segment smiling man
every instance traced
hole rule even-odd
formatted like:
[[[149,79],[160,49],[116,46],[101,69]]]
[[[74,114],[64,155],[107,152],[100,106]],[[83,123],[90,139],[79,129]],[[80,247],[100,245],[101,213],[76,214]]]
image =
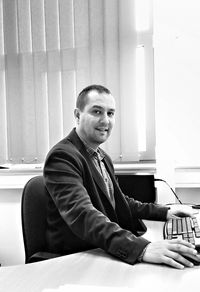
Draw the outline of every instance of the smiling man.
[[[176,268],[190,267],[194,265],[188,259],[196,257],[196,251],[193,245],[181,240],[150,242],[141,236],[145,231],[140,219],[161,220],[166,220],[178,214],[176,209],[170,210],[166,207],[153,204],[144,204],[126,196],[122,192],[115,178],[114,169],[111,159],[99,146],[109,138],[115,122],[115,101],[110,91],[102,85],[91,85],[83,90],[78,96],[75,111],[76,126],[70,134],[52,148],[47,156],[44,168],[44,177],[46,186],[49,193],[49,201],[47,213],[47,230],[46,237],[49,252],[59,253],[63,255],[94,248],[102,248],[108,253],[130,264],[142,261],[154,263],[164,263]],[[183,256],[187,254],[187,259]]]
[[[86,94],[87,88],[80,93],[80,94],[77,100],[77,107],[75,110],[75,116],[77,123],[76,131],[80,138],[88,144],[92,148],[96,150],[98,146],[107,140],[111,133],[115,120],[115,101],[113,97],[109,91],[105,89],[104,91],[100,92],[96,90],[91,90]]]

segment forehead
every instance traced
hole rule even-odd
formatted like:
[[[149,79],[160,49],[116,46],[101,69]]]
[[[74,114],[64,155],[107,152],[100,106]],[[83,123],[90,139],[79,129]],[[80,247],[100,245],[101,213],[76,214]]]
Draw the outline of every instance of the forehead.
[[[103,93],[99,93],[96,91],[92,91],[88,94],[86,106],[92,108],[90,107],[98,106],[105,107],[103,108],[115,109],[115,101],[112,95],[111,94]]]

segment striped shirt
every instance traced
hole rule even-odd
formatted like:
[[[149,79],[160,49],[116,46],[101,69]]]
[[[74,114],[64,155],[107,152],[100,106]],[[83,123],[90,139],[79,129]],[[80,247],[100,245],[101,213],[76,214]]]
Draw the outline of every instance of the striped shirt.
[[[113,184],[109,174],[107,170],[103,161],[103,160],[105,156],[102,150],[99,147],[96,152],[93,148],[92,148],[81,138],[80,138],[84,144],[88,153],[89,154],[94,165],[98,171],[101,175],[104,181],[106,187],[107,193],[108,196],[114,208],[115,208],[114,191]]]

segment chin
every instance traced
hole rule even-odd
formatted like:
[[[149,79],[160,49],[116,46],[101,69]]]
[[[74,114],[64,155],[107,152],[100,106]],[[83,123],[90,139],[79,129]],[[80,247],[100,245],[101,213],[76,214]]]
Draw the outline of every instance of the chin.
[[[103,139],[100,139],[99,142],[101,144],[107,141],[108,137],[107,137]]]
[[[95,137],[97,138],[96,141],[97,143],[101,144],[107,141],[107,140],[109,136],[109,135],[107,132],[106,134],[98,136],[99,137]]]

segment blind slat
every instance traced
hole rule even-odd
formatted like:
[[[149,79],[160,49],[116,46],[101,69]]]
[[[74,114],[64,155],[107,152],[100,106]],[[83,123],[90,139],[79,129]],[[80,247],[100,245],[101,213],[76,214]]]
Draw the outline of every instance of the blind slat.
[[[3,3],[2,1],[4,0],[0,0],[0,56],[3,55],[4,51],[4,29],[3,14]],[[0,61],[2,61],[1,59]]]
[[[50,146],[49,145],[49,126],[48,107],[48,103],[47,80],[46,57],[45,53],[35,53],[34,56],[34,85],[35,99],[36,115],[35,119],[36,125],[36,151],[37,155],[36,156],[38,160],[39,161],[43,161],[46,154]]]
[[[31,52],[32,48],[31,26],[30,7],[30,0],[18,0],[18,7],[17,11],[18,17],[18,28],[19,46],[19,50],[21,53],[26,52]]]
[[[21,117],[22,123],[23,153],[22,160],[25,156],[27,160],[31,160],[30,153],[36,156],[36,143],[35,120],[35,114],[36,110],[35,105],[34,88],[33,75],[33,61],[32,54],[28,53],[20,55],[20,74],[21,90],[20,95],[21,93]]]
[[[5,54],[10,54],[19,52],[18,51],[18,37],[17,26],[18,28],[17,19],[17,5],[16,0],[4,0],[3,3],[3,17],[4,27],[3,25],[4,31],[4,50]]]
[[[60,53],[57,51],[49,51],[48,54],[48,70],[47,75],[48,97],[48,103],[49,125],[49,142],[50,146],[54,146],[52,145],[62,138],[63,134],[63,117],[62,106],[61,85],[61,74],[60,57]]]
[[[62,49],[73,48],[74,46],[74,20],[73,5],[73,1],[71,0],[65,1],[67,0],[60,0],[59,3],[60,24],[60,45],[62,51]],[[66,14],[67,11],[67,16]]]
[[[82,47],[88,47],[89,39],[89,32],[88,13],[88,0],[83,1],[81,0],[74,0],[74,25],[75,41],[75,45],[77,48]]]
[[[44,0],[31,0],[31,20],[32,40],[32,48],[33,52],[38,52],[45,51],[46,46],[45,31],[45,21],[44,4]]]
[[[56,50],[60,49],[60,43],[59,24],[59,12],[58,1],[56,0],[45,0],[45,21],[46,41],[46,47],[47,51]]]
[[[3,72],[3,70],[0,70],[0,89],[1,87],[0,96],[0,133],[1,137],[0,142],[0,161],[3,161],[5,164],[7,157],[8,153],[7,152],[7,125],[6,106],[6,102],[5,83],[5,75]]]
[[[136,92],[135,83],[135,79],[136,73],[135,69],[136,63],[136,36],[134,26],[134,20],[131,11],[134,11],[134,2],[130,0],[125,1],[127,5],[124,5],[124,1],[120,0],[119,22],[120,40],[120,97],[121,119],[121,139],[122,159],[130,161],[131,160],[138,161],[139,157],[138,156],[137,123],[136,118],[136,101],[134,97]]]
[[[120,123],[121,109],[119,105],[120,76],[119,71],[120,62],[119,64],[120,57],[119,50],[119,37],[118,14],[119,14],[118,7],[118,2],[112,0],[110,1],[104,1],[104,42],[105,76],[105,84],[107,87],[112,89],[112,93],[116,101],[116,113],[115,126],[112,135],[106,143],[105,148],[108,153],[112,153],[113,160],[118,160],[120,156],[121,152],[121,143],[120,139],[121,135]]]
[[[101,84],[105,84],[105,74],[104,67],[105,63],[104,48],[104,22],[102,16],[104,12],[104,7],[103,2],[105,1],[100,0],[96,0],[94,1],[90,1],[89,12],[89,18],[90,40],[90,55],[91,77],[91,83]]]
[[[6,107],[7,115],[8,139],[8,149],[9,161],[11,158],[13,162],[21,161],[21,157],[24,157],[22,143],[23,137],[21,113],[22,113],[22,105],[20,75],[20,65],[19,56],[15,54],[10,54],[6,56],[6,63],[5,61],[6,71],[5,75],[6,83],[6,99],[7,109]]]
[[[76,97],[75,86],[75,71],[65,71],[67,72],[62,72],[62,94],[63,98],[62,101],[63,113],[68,113],[63,115],[63,127],[64,135],[67,135],[71,130],[74,125],[75,127],[74,114],[74,110],[76,102],[75,95]]]
[[[3,55],[4,51],[4,45],[3,26],[3,5],[2,0],[0,0],[0,89],[1,87],[0,94],[0,133],[1,137],[0,142],[0,161],[6,162],[7,156],[7,136],[6,107],[6,100],[5,81],[5,60]]]
[[[88,9],[88,1],[74,0],[74,30],[75,36],[76,58],[76,93],[80,92],[83,88],[89,84],[90,84],[89,57],[89,30]]]

